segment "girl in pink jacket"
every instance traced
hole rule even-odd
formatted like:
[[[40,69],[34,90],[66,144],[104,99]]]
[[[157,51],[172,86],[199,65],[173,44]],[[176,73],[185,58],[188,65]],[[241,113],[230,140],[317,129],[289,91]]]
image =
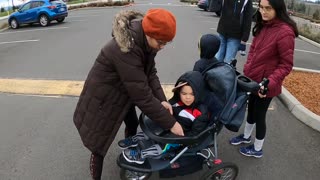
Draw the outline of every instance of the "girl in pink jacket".
[[[248,111],[247,120],[245,126],[244,132],[245,133],[231,139],[230,142],[233,145],[237,145],[251,142],[251,136],[254,126],[256,126],[256,136],[254,144],[240,148],[240,153],[246,156],[252,156],[258,158],[263,156],[262,148],[266,132],[266,113],[272,98],[280,94],[283,80],[290,72],[293,66],[293,58],[295,42],[295,39],[298,35],[298,31],[295,22],[288,16],[284,0],[259,0],[259,10],[256,15],[256,23],[252,30],[254,38],[248,55],[247,61],[244,66],[244,74],[256,82],[261,82],[263,78],[267,78],[270,82],[268,86],[268,91],[266,95],[263,95],[259,92],[250,95],[248,106]]]

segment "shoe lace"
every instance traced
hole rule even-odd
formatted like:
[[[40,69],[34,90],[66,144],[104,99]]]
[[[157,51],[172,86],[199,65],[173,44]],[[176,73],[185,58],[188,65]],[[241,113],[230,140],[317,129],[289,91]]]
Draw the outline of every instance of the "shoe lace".
[[[138,151],[136,150],[130,150],[130,156],[137,156],[138,155]]]
[[[132,144],[132,139],[130,138],[126,138],[124,141],[125,144],[128,145]]]

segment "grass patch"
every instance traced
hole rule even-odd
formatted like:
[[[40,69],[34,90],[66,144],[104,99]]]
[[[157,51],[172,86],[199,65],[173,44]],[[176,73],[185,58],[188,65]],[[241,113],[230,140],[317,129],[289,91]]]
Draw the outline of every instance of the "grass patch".
[[[9,11],[1,12],[0,15],[0,17],[2,17],[10,15],[13,11],[11,10]],[[9,14],[8,15],[8,13],[9,13]]]
[[[122,6],[127,5],[131,2],[125,1],[116,1],[114,2],[93,2],[85,4],[81,4],[70,7],[67,9],[69,10],[81,8],[90,7],[99,7],[114,6]]]
[[[8,23],[6,22],[2,23],[0,23],[0,30],[8,27]]]
[[[198,2],[198,0],[180,0],[180,2],[182,2],[194,4],[196,5]]]
[[[67,3],[68,5],[72,4],[76,4],[88,2],[88,0],[71,0],[73,1],[68,1]]]

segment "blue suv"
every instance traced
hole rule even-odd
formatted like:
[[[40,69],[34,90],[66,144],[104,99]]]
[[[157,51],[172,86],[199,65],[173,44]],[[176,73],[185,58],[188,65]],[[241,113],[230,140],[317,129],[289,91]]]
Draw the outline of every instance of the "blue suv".
[[[9,16],[8,21],[9,25],[14,29],[18,28],[22,24],[27,24],[40,23],[41,26],[47,26],[49,25],[51,21],[55,20],[59,23],[63,22],[66,16],[67,18],[68,14],[68,9],[65,3],[61,0],[31,0],[20,7],[17,12],[13,13]]]

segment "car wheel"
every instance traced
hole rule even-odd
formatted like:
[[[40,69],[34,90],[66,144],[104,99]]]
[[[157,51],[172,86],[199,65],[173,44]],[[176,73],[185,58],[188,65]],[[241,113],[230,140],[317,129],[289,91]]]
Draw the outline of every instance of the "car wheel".
[[[44,27],[49,25],[50,23],[50,22],[47,16],[43,14],[41,16],[40,14],[39,21],[40,25]]]
[[[63,22],[65,18],[63,17],[58,19],[57,20],[58,24],[59,23]]]
[[[14,18],[10,20],[10,26],[12,29],[16,29],[19,28],[19,25],[16,19]]]

